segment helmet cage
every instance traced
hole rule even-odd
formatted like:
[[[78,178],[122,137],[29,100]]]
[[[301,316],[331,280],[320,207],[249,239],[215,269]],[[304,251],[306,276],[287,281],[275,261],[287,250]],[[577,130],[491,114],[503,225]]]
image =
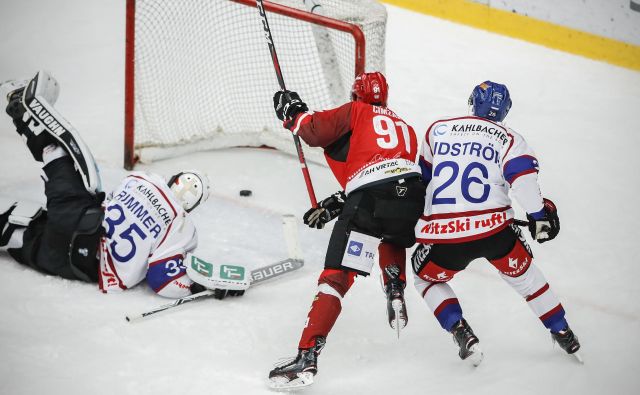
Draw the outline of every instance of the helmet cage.
[[[190,212],[203,202],[206,201],[209,195],[209,182],[207,176],[197,171],[183,171],[172,176],[167,183],[176,198],[181,204],[185,211]]]

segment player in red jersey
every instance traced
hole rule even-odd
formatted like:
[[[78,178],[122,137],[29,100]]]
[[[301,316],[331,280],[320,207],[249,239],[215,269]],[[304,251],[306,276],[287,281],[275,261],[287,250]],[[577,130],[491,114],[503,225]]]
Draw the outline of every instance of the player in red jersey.
[[[328,164],[344,191],[336,192],[305,213],[303,222],[313,228],[323,228],[326,223],[338,217],[332,232],[325,259],[325,268],[318,279],[318,289],[301,336],[298,355],[291,362],[280,365],[270,372],[271,385],[275,388],[294,388],[311,384],[317,371],[317,358],[333,325],[341,312],[341,300],[353,283],[356,275],[369,276],[377,252],[387,299],[390,326],[398,330],[406,325],[407,317],[404,299],[406,249],[415,243],[414,227],[420,215],[424,203],[425,189],[420,177],[420,169],[416,162],[417,140],[414,130],[386,106],[388,86],[383,73],[362,73],[356,78],[352,88],[352,101],[331,110],[309,113],[307,105],[293,91],[279,91],[274,96],[274,105],[278,118],[284,121],[284,126],[313,147],[322,147]]]

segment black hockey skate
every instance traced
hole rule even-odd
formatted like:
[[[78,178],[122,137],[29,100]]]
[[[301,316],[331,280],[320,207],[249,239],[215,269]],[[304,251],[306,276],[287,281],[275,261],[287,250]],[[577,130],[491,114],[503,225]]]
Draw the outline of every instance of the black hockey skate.
[[[400,270],[397,265],[390,265],[385,268],[385,272],[388,276],[388,280],[384,288],[387,300],[387,309],[389,325],[396,331],[399,338],[400,330],[407,326],[408,318],[404,296],[405,282],[399,278]]]
[[[568,354],[573,356],[579,363],[584,363],[581,355],[577,353],[581,346],[577,337],[569,327],[565,328],[565,329],[559,332],[551,332],[552,339],[556,343]]]
[[[459,357],[463,360],[471,362],[474,366],[478,366],[481,362],[483,358],[483,353],[479,344],[479,340],[465,319],[461,319],[458,323],[456,323],[451,331],[454,341],[459,347]]]
[[[293,360],[287,361],[278,365],[269,373],[270,387],[277,390],[290,390],[305,387],[313,384],[313,378],[318,371],[317,364],[318,357],[326,342],[325,337],[317,337],[315,346],[308,349],[300,349],[297,355]]]

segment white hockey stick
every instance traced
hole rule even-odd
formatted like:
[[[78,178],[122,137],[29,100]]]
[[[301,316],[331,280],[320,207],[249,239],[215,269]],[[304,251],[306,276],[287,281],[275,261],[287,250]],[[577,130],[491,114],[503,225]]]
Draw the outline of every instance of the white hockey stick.
[[[251,286],[254,286],[303,267],[305,263],[301,257],[299,244],[297,236],[297,223],[294,215],[284,215],[282,219],[283,221],[283,230],[289,258],[269,265],[257,268],[251,271]],[[137,321],[149,316],[181,305],[196,300],[207,298],[215,295],[215,290],[206,290],[199,293],[190,295],[141,313],[126,315],[125,318],[127,322],[132,322]]]

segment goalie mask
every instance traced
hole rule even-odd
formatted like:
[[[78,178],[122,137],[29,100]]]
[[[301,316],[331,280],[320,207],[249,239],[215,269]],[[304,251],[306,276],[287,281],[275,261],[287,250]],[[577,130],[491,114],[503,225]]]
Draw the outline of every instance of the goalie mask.
[[[187,170],[172,176],[168,182],[168,185],[173,192],[176,198],[182,205],[185,211],[190,212],[196,207],[203,202],[206,201],[209,195],[209,181],[206,175],[195,170]]]

